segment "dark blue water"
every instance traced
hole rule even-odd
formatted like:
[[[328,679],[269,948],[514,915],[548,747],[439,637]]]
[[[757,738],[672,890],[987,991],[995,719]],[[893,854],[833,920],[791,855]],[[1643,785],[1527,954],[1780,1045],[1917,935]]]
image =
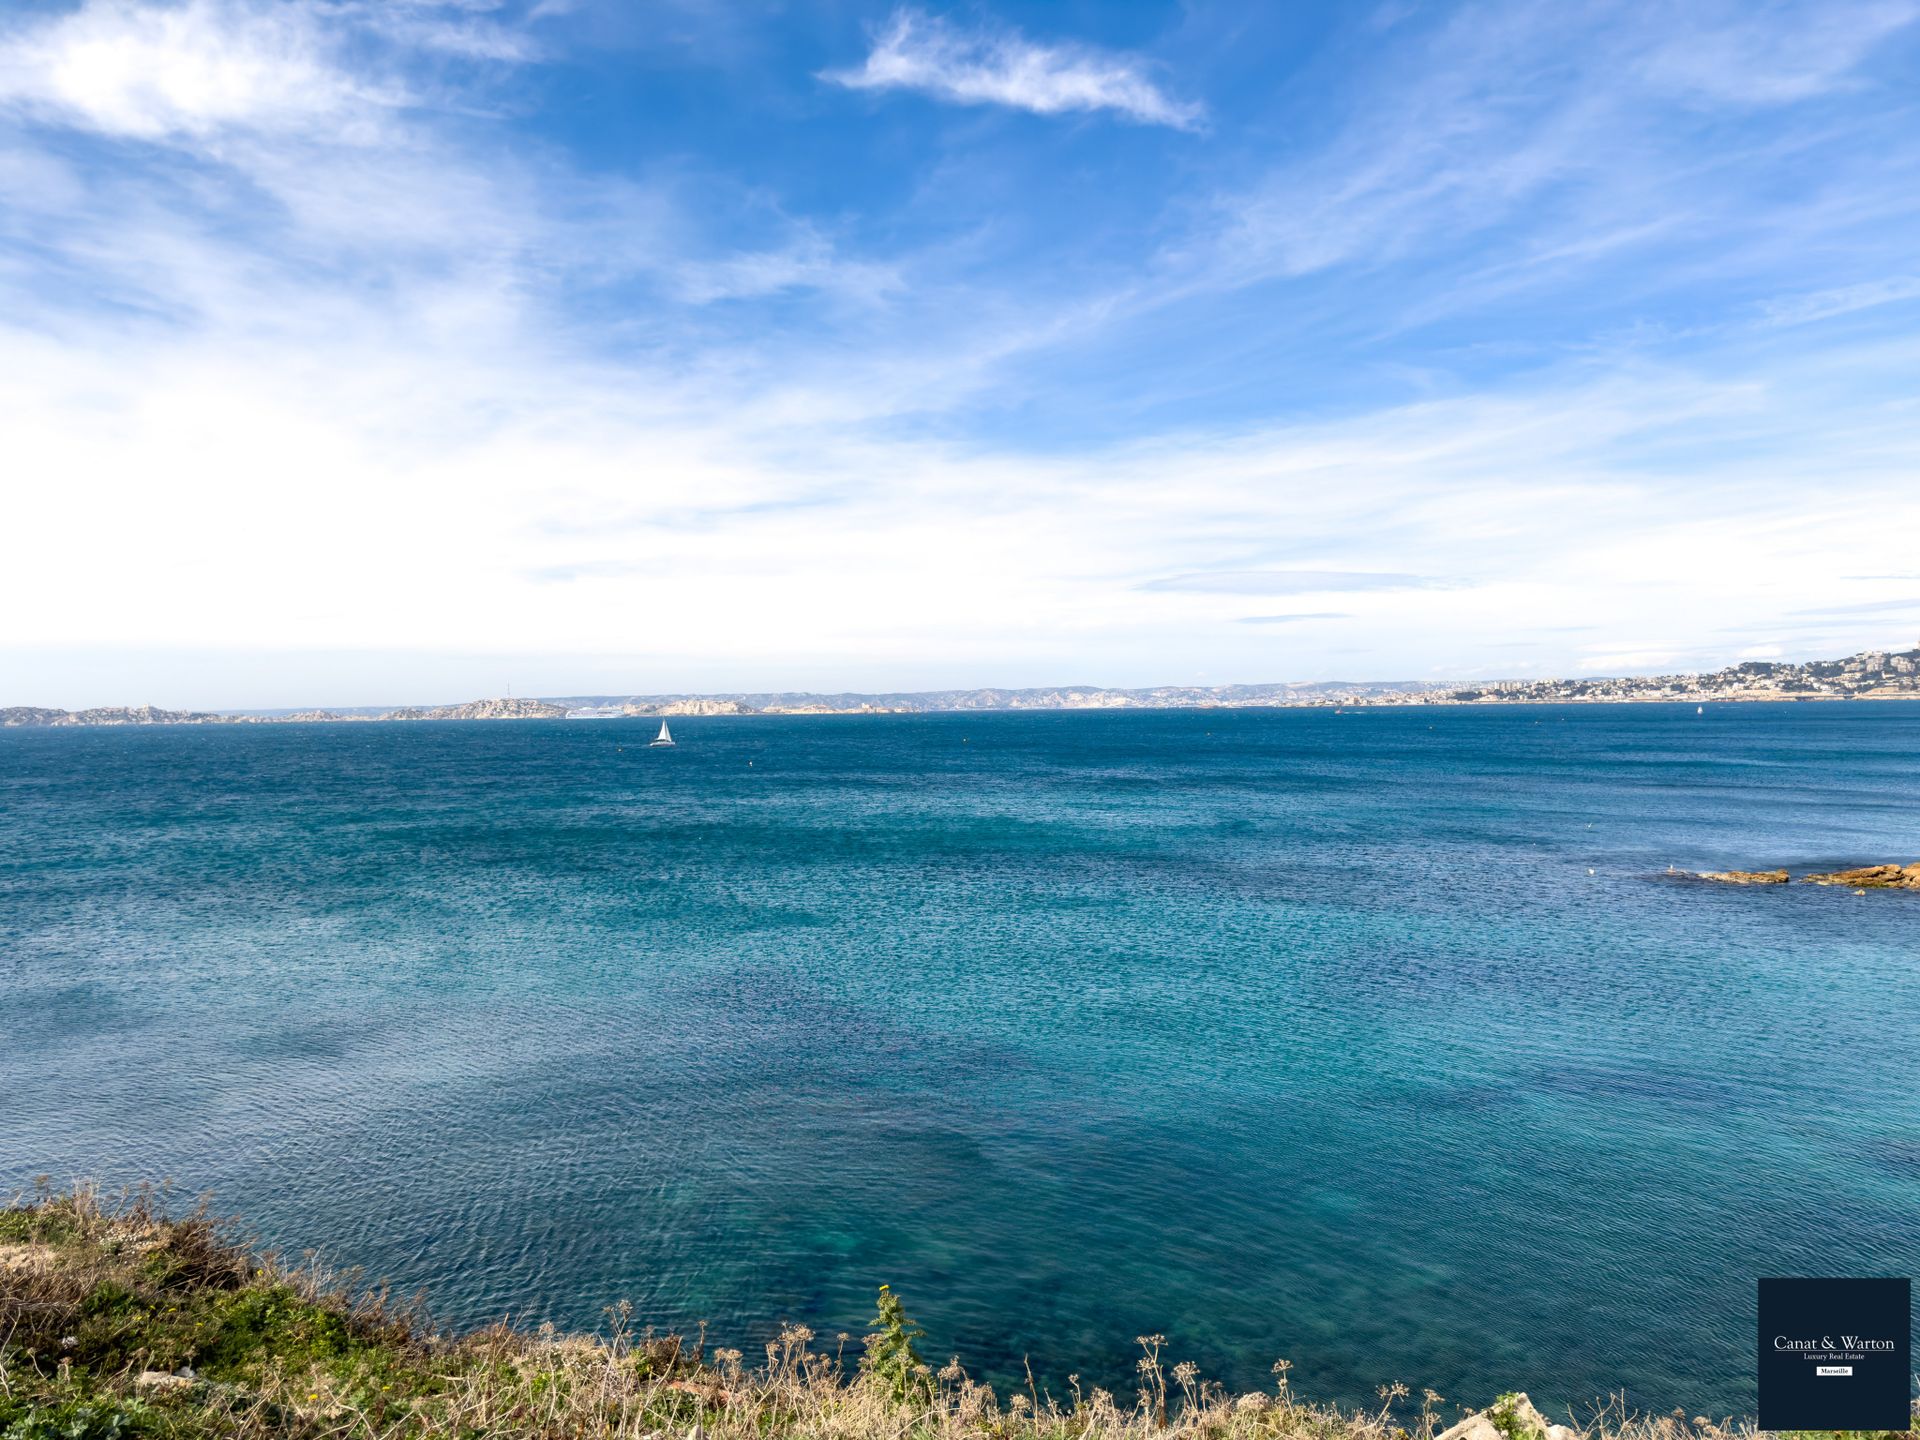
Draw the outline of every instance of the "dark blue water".
[[[281,1243],[429,1290],[441,1318],[594,1321],[620,1296],[663,1325],[704,1320],[750,1352],[779,1318],[857,1331],[878,1281],[902,1289],[938,1356],[1127,1388],[1134,1335],[1164,1330],[1175,1355],[1248,1387],[1285,1355],[1306,1394],[1354,1401],[1397,1379],[1476,1404],[1509,1387],[1568,1405],[1623,1387],[1646,1407],[1750,1413],[1754,1277],[1763,1274],[1911,1274],[1920,1268],[1920,895],[1713,887],[1667,879],[1665,869],[1920,859],[1920,705],[1853,705],[1153,713],[690,720],[673,752],[645,750],[650,723],[395,724],[0,733],[0,1177],[175,1178]]]

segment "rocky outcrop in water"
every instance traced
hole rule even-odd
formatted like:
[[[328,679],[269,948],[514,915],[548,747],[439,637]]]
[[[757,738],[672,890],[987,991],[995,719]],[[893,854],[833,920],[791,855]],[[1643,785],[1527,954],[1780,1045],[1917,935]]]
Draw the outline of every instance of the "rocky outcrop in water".
[[[1802,882],[1815,885],[1843,887],[1859,890],[1872,889],[1892,889],[1920,891],[1920,861],[1910,865],[1884,864],[1805,875]],[[1692,878],[1726,884],[1741,885],[1776,885],[1790,883],[1790,874],[1786,868],[1752,871],[1700,872]]]
[[[1810,874],[1804,877],[1806,883],[1860,889],[1899,889],[1920,891],[1920,862],[1907,865],[1885,864],[1824,873]]]

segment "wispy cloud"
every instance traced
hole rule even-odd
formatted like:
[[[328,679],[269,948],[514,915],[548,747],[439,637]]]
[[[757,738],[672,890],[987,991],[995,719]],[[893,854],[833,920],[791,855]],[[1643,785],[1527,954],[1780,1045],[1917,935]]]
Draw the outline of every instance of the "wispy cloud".
[[[1258,615],[1237,617],[1237,623],[1251,625],[1277,625],[1304,622],[1348,619],[1353,617],[1345,612],[1302,612],[1302,613]]]
[[[1213,281],[1231,284],[1425,256],[1518,219],[1527,242],[1507,245],[1493,267],[1506,285],[1525,271],[1561,273],[1587,262],[1594,246],[1632,248],[1676,231],[1685,233],[1725,200],[1717,173],[1749,158],[1739,147],[1703,159],[1677,140],[1715,111],[1781,108],[1854,87],[1869,56],[1920,17],[1917,0],[1778,0],[1768,4],[1642,5],[1590,8],[1542,0],[1454,11],[1418,37],[1350,97],[1353,111],[1330,144],[1277,165],[1262,183],[1222,195],[1217,234],[1193,251]],[[1789,156],[1807,139],[1799,135],[1782,149]],[[1475,284],[1494,283],[1483,265]]]
[[[1415,574],[1326,570],[1224,570],[1173,575],[1150,580],[1136,587],[1144,591],[1172,591],[1240,595],[1280,595],[1448,588],[1457,582]],[[1318,615],[1297,618],[1329,618]]]
[[[1789,103],[1820,95],[1850,83],[1852,73],[1880,41],[1913,23],[1920,11],[1914,0],[1866,0],[1862,3],[1805,5],[1774,2],[1705,6],[1695,23],[1646,50],[1642,72],[1650,83],[1715,100],[1758,105]]]
[[[842,260],[822,236],[806,232],[779,249],[686,261],[677,267],[671,279],[679,295],[694,305],[718,301],[760,298],[796,289],[830,290],[849,298],[871,303],[901,289],[905,282],[898,266]]]
[[[341,4],[333,13],[357,17],[360,23],[398,43],[469,60],[525,63],[541,57],[543,49],[526,30],[504,24],[484,12],[493,6],[467,4],[460,0],[369,0],[359,5]]]
[[[1920,610],[1920,596],[1845,605],[1816,607],[1790,611],[1790,615],[1808,617],[1837,617],[1894,613]]]
[[[1172,99],[1149,77],[1145,63],[1137,57],[1103,52],[1085,46],[1036,43],[1016,33],[966,32],[939,18],[904,9],[896,12],[860,67],[825,71],[822,78],[854,90],[912,90],[960,104],[994,104],[1045,115],[1108,110],[1138,123],[1192,130],[1200,128],[1205,114],[1198,104]]]
[[[1885,278],[1799,295],[1774,298],[1764,303],[1761,309],[1768,323],[1778,325],[1806,324],[1891,304],[1920,299],[1920,276],[1891,276]]]

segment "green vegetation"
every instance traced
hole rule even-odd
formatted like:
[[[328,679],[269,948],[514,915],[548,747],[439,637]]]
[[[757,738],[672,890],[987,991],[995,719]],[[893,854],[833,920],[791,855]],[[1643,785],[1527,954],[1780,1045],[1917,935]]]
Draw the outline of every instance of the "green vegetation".
[[[890,1286],[883,1284],[879,1288],[876,1313],[868,1339],[865,1368],[896,1402],[923,1401],[930,1389],[928,1368],[920,1356],[916,1343],[924,1333],[906,1317],[903,1303],[891,1290]]]
[[[1523,1412],[1521,1406],[1522,1396],[1514,1391],[1499,1396],[1484,1412],[1494,1427],[1505,1440],[1544,1440],[1544,1429]]]
[[[1003,1399],[952,1361],[935,1372],[919,1356],[920,1332],[893,1291],[883,1286],[861,1364],[812,1349],[813,1332],[791,1325],[766,1347],[764,1364],[748,1368],[740,1352],[632,1329],[630,1306],[612,1307],[604,1333],[587,1338],[496,1327],[454,1337],[433,1332],[416,1310],[309,1261],[292,1268],[235,1243],[204,1211],[169,1220],[151,1193],[132,1194],[109,1206],[86,1188],[60,1194],[45,1191],[0,1212],[0,1440],[201,1440],[291,1436],[304,1440],[575,1440],[584,1436],[667,1440],[1233,1440],[1434,1440],[1438,1395],[1402,1423],[1393,1411],[1405,1388],[1389,1387],[1378,1412],[1347,1412],[1301,1403],[1290,1391],[1283,1362],[1275,1391],[1233,1397],[1185,1363],[1162,1367],[1163,1336],[1144,1337],[1138,1396],[1130,1406],[1073,1378],[1071,1400],[1058,1400],[1034,1384]],[[1672,1419],[1636,1420],[1614,1410],[1586,1430],[1582,1440],[1751,1440],[1751,1429]]]

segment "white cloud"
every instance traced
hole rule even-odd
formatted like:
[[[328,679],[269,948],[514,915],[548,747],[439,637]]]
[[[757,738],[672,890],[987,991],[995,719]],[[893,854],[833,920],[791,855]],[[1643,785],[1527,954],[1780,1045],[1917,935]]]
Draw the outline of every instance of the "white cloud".
[[[898,10],[860,68],[828,71],[822,77],[852,89],[918,91],[960,104],[996,104],[1044,115],[1109,110],[1139,123],[1194,130],[1203,123],[1202,107],[1170,98],[1147,75],[1138,57],[1099,52],[1086,47],[1040,44],[1012,34],[965,33],[935,17]]]
[[[1676,139],[1700,110],[1785,106],[1856,86],[1875,50],[1920,16],[1920,0],[1716,0],[1689,8],[1642,4],[1590,7],[1549,0],[1518,0],[1509,5],[1466,7],[1403,45],[1352,87],[1351,109],[1330,143],[1274,169],[1262,182],[1222,197],[1219,239],[1197,243],[1183,259],[1207,267],[1210,282],[1229,285],[1394,260],[1513,223],[1525,228],[1533,243],[1504,246],[1475,283],[1479,292],[1535,274],[1563,273],[1594,258],[1597,249],[1624,249],[1707,223],[1728,199],[1723,176],[1757,160],[1746,144],[1702,154]],[[1749,244],[1821,207],[1798,194],[1767,226],[1744,225]],[[1778,144],[1788,160],[1810,136],[1803,133]],[[1431,293],[1425,307],[1436,314],[1450,297]],[[1752,195],[1731,197],[1743,209]]]
[[[1183,591],[1218,594],[1277,596],[1323,593],[1447,588],[1452,582],[1429,576],[1384,572],[1325,570],[1222,570],[1162,577],[1146,582],[1138,588],[1150,591]]]
[[[0,421],[17,476],[86,475],[86,485],[21,484],[0,558],[0,641],[15,699],[59,704],[125,699],[108,669],[84,692],[41,690],[52,659],[108,644],[283,656],[272,673],[235,662],[224,690],[154,695],[162,703],[379,703],[458,696],[444,657],[471,653],[467,689],[498,688],[499,655],[547,656],[541,675],[577,670],[606,689],[753,688],[778,675],[812,687],[1091,678],[1103,681],[1321,679],[1343,664],[1323,637],[1369,648],[1368,675],[1482,668],[1488,646],[1536,636],[1546,657],[1571,657],[1558,630],[1603,618],[1615,635],[1660,635],[1683,615],[1692,634],[1822,603],[1835,573],[1898,560],[1920,517],[1910,484],[1920,445],[1899,418],[1831,408],[1842,381],[1792,372],[1711,383],[1684,372],[1593,379],[1240,433],[1187,432],[1067,458],[909,441],[762,409],[753,384],[531,348],[513,323],[432,328],[396,321],[379,302],[302,311],[289,293],[277,321],[290,332],[47,338],[0,330]],[[302,686],[301,653],[401,653],[442,657],[433,695]],[[1874,459],[1848,476],[1849,508],[1806,507],[1804,485],[1842,434]],[[1248,619],[1247,594],[1337,591],[1340,608]],[[1724,460],[1660,462],[1657,440],[1679,429]],[[1653,649],[1619,645],[1575,661],[1583,669],[1616,668]],[[869,388],[863,373],[821,377],[821,393]],[[1757,465],[1743,451],[1758,432],[1770,453]],[[1864,643],[1890,617],[1860,615]],[[1166,574],[1222,582],[1151,586]],[[1453,572],[1464,584],[1407,585]]]
[[[1856,312],[1920,298],[1920,275],[1891,277],[1794,296],[1782,297],[1766,303],[1762,308],[1767,323],[1783,326],[1807,324]]]
[[[179,6],[138,4],[125,0],[91,0],[74,12],[0,35],[0,105],[45,120],[139,140],[203,139],[234,128],[279,134],[328,127],[337,138],[348,138],[403,96],[388,87],[370,86],[333,62],[327,39],[309,8],[295,4],[258,8],[216,0],[194,0]]]
[[[841,261],[824,238],[809,231],[782,248],[684,262],[675,269],[671,279],[679,297],[693,304],[762,297],[796,289],[830,290],[854,299],[872,302],[900,289],[904,282],[897,266]]]
[[[1757,105],[1782,104],[1808,99],[1853,84],[1853,73],[1878,43],[1920,18],[1920,7],[1911,0],[1829,0],[1811,5],[1734,0],[1706,24],[1696,23],[1646,53],[1641,72],[1651,84],[1718,101]]]
[[[364,26],[406,47],[432,51],[469,60],[524,63],[538,58],[542,50],[524,30],[504,25],[489,16],[476,13],[493,7],[469,5],[456,0],[374,0],[337,13],[351,14]]]
[[[912,255],[870,260],[766,205],[715,245],[698,212],[734,202],[594,179],[448,126],[347,69],[299,4],[264,9],[200,0],[163,12],[97,3],[7,40],[0,106],[175,146],[1,147],[0,287],[0,434],[7,435],[8,523],[0,529],[0,702],[124,703],[128,649],[247,657],[201,667],[225,684],[150,694],[165,704],[386,703],[497,691],[501,656],[545,655],[546,690],[1110,681],[1302,679],[1483,670],[1490,648],[1533,639],[1544,668],[1594,667],[1563,637],[1600,619],[1605,663],[1742,627],[1732,645],[1780,632],[1793,611],[1832,604],[1833,577],[1911,570],[1902,542],[1920,529],[1920,434],[1887,393],[1920,368],[1912,347],[1787,355],[1731,344],[1661,369],[1619,352],[1422,405],[1354,403],[1330,420],[1210,430],[1160,425],[1155,439],[1065,450],[983,439],[961,412],[1015,391],[1008,359],[1112,323],[1114,304],[920,274]],[[1305,268],[1381,253],[1394,232],[1521,198],[1586,155],[1579,128],[1619,111],[1576,107],[1488,168],[1479,163],[1529,127],[1512,113],[1472,130],[1484,70],[1467,69],[1401,114],[1407,149],[1366,150],[1388,134],[1357,121],[1299,192],[1314,201],[1287,238]],[[187,67],[171,78],[107,66],[83,84],[60,68],[96,44]],[[1002,48],[934,27],[935,39],[1004,87],[1019,70]],[[1833,621],[1867,644],[1901,616],[1870,597]],[[1897,299],[1884,285],[1816,293],[1807,313]],[[848,325],[783,324],[795,310],[842,300]],[[1047,65],[1135,68],[1130,61],[1042,51]],[[779,295],[773,320],[720,303]],[[1321,595],[1262,614],[1248,595]],[[357,145],[342,120],[358,117],[390,143]],[[374,657],[316,675],[323,655]],[[926,51],[928,31],[910,29],[901,54]],[[1020,393],[1037,410],[1062,392]]]

